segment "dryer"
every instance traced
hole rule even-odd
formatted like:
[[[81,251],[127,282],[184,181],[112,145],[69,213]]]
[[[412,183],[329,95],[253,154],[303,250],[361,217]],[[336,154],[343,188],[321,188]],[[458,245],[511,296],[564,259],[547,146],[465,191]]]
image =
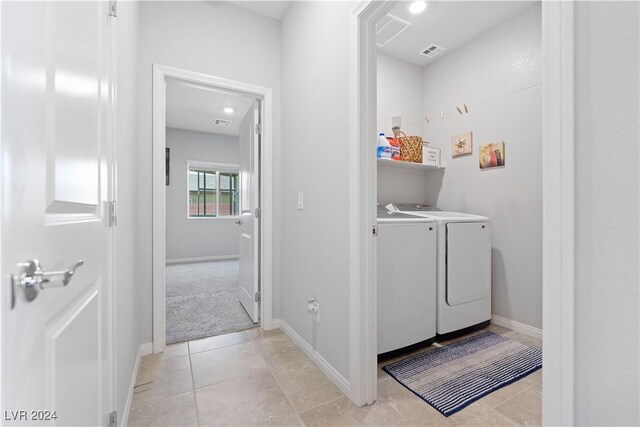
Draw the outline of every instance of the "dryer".
[[[436,327],[438,336],[454,335],[470,329],[488,324],[491,318],[491,231],[489,218],[482,216],[456,212],[441,211],[433,207],[416,204],[394,204],[393,208],[399,212],[434,219],[437,230],[437,314]]]

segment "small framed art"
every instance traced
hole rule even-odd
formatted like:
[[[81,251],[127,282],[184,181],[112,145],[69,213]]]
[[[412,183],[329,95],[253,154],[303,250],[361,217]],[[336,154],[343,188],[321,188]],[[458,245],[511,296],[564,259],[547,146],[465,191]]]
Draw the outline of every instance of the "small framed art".
[[[468,155],[472,153],[472,132],[468,132],[451,137],[452,157],[456,157],[464,155]]]
[[[493,143],[484,144],[480,146],[479,155],[479,163],[480,169],[485,169],[499,167],[503,167],[505,164],[505,147],[504,142],[491,142]]]

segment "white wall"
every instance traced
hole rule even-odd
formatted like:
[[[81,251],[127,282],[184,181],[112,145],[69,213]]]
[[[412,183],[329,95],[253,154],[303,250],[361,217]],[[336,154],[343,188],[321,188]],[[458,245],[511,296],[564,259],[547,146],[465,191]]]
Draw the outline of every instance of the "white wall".
[[[140,114],[139,166],[140,170],[139,184],[140,194],[139,201],[140,219],[139,228],[140,248],[139,283],[141,294],[142,339],[146,342],[152,341],[151,262],[151,137],[152,63],[158,63],[273,88],[274,94],[274,182],[273,204],[274,208],[274,284],[273,305],[274,317],[278,317],[280,300],[280,214],[278,210],[280,203],[280,123],[277,119],[280,114],[280,23],[224,2],[196,2],[169,1],[165,2],[140,2],[139,78]]]
[[[282,24],[282,80],[283,84],[282,121],[287,131],[283,132],[282,169],[282,220],[286,227],[282,227],[282,298],[281,317],[344,377],[349,380],[349,184],[349,27],[348,22],[354,2],[293,2]],[[307,310],[306,298],[316,298],[320,305],[321,323],[315,325]],[[297,194],[300,190],[304,192],[305,210],[297,210]]]
[[[423,135],[423,98],[424,68],[389,56],[378,52],[377,57],[377,114],[378,132],[383,132],[388,136],[392,135],[391,124],[391,116],[402,116],[402,130],[408,135]],[[385,204],[392,202],[409,202],[424,203],[427,193],[427,180],[425,174],[417,171],[378,167],[378,203]]]
[[[443,160],[446,166],[436,204],[444,210],[460,211],[488,216],[492,222],[492,310],[494,314],[538,328],[542,328],[542,267],[541,210],[542,199],[540,151],[541,147],[541,5],[535,5],[426,67],[424,74],[424,109],[432,124],[424,125],[424,135],[432,145],[441,148]],[[506,167],[480,171],[478,157],[479,145],[494,141],[504,141]],[[467,131],[473,131],[473,155],[451,159],[450,137]],[[470,112],[461,116],[455,111],[455,105],[468,104]],[[441,109],[449,115],[440,120]],[[429,174],[431,181],[438,178]]]
[[[229,136],[171,128],[166,129],[166,146],[170,148],[170,185],[166,187],[166,257],[168,261],[175,260],[216,256],[238,256],[239,230],[234,217],[188,219],[187,214],[187,162],[192,160],[232,164],[239,164],[239,146],[238,137]]]
[[[639,191],[639,129],[640,125],[639,70],[640,8],[637,2],[577,2],[575,19],[576,127],[576,211],[575,366],[575,425],[639,425],[639,323]]]
[[[121,424],[136,361],[140,340],[140,331],[137,326],[140,322],[138,274],[138,187],[132,184],[138,180],[138,94],[137,90],[138,78],[137,69],[138,5],[134,2],[123,2],[118,5],[118,18],[114,20],[117,30],[116,50],[117,78],[116,128],[118,225],[115,229],[116,260],[115,303],[117,308],[116,325],[116,406]]]
[[[424,68],[420,66],[406,62],[378,52],[377,57],[377,112],[378,132],[383,132],[388,136],[392,135],[391,122],[391,116],[402,116],[402,131],[409,135],[422,135],[423,129],[423,78]]]

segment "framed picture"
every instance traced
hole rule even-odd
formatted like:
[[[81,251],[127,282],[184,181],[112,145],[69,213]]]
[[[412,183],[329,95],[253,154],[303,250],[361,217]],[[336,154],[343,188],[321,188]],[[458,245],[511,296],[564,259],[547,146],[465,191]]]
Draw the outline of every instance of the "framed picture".
[[[165,150],[165,159],[166,177],[166,186],[170,186],[170,148],[167,147]]]
[[[451,138],[452,156],[454,158],[459,156],[472,154],[472,132],[470,131],[465,133],[454,136]]]
[[[499,167],[503,167],[505,164],[505,149],[504,142],[494,142],[486,144],[480,146],[479,155],[479,163],[480,169],[485,169]]]

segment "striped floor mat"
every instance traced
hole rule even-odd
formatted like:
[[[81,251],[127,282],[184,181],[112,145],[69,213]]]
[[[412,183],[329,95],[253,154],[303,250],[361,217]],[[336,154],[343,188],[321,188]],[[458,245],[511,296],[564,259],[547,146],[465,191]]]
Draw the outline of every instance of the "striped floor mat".
[[[383,370],[415,394],[424,400],[445,416],[450,416],[478,399],[523,377],[541,368],[542,364],[542,350],[533,348],[492,332],[486,332],[446,346],[414,355],[384,367]]]

